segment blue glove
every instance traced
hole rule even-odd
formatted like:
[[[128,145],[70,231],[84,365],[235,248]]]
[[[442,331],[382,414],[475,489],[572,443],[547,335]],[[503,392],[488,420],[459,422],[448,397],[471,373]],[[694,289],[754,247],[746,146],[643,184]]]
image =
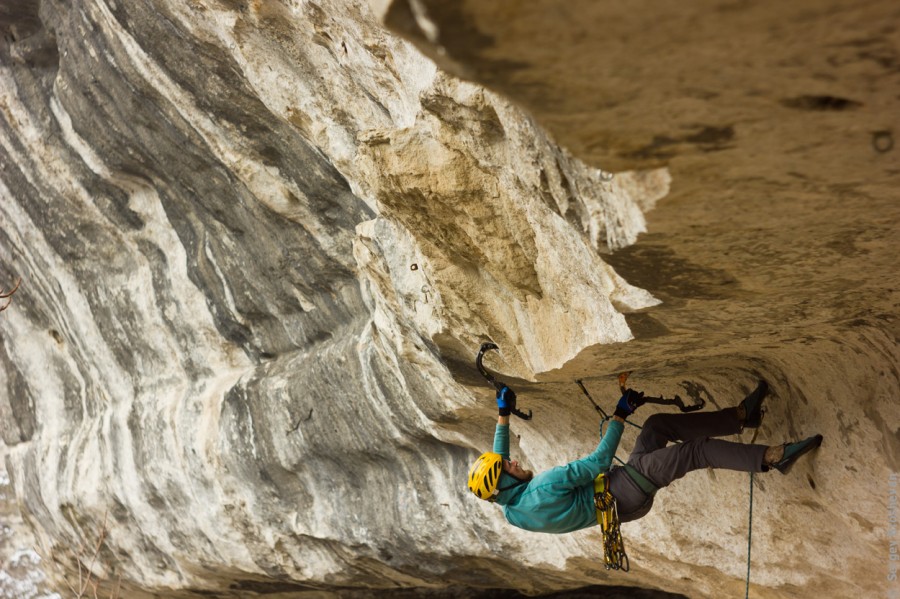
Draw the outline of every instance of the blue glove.
[[[627,389],[618,402],[614,414],[625,419],[632,414],[639,406],[643,404],[643,392],[637,392],[631,389]]]
[[[516,406],[516,395],[513,390],[506,386],[503,386],[497,393],[496,398],[500,416],[509,416]]]

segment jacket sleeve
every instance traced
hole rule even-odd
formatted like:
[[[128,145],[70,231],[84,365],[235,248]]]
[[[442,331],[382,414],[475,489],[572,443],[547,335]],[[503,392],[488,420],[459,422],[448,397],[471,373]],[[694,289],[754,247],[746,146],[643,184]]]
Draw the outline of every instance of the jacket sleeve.
[[[575,488],[592,482],[600,473],[608,471],[616,452],[624,427],[622,423],[615,421],[610,421],[607,432],[600,442],[597,448],[587,457],[571,462],[562,468],[563,484],[568,487]]]
[[[504,425],[498,423],[496,426],[493,447],[493,452],[500,454],[504,459],[509,460],[509,424]]]

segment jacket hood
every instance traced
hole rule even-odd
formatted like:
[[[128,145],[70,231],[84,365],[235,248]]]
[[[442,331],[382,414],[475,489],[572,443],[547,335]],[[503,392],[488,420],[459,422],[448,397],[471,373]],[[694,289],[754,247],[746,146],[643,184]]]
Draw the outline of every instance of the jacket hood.
[[[505,489],[497,494],[496,503],[502,505],[507,505],[515,503],[522,494],[530,481],[522,481],[505,472],[501,472],[500,478],[498,482],[498,489]]]

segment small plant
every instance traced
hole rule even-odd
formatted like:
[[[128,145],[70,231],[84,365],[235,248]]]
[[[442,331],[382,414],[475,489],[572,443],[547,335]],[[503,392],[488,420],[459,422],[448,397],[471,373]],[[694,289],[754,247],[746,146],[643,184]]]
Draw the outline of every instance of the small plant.
[[[6,299],[8,300],[4,305],[0,306],[0,312],[4,311],[9,307],[12,302],[12,295],[16,292],[19,287],[21,283],[21,277],[16,283],[14,287],[10,291],[6,292],[7,291],[0,292],[0,299]]]
[[[100,592],[100,587],[103,582],[93,571],[105,543],[108,534],[107,519],[108,514],[106,514],[96,542],[91,546],[82,541],[78,547],[76,557],[78,576],[76,585],[67,577],[65,581],[73,599],[101,599]],[[121,579],[117,579],[115,586],[108,596],[108,599],[118,599],[121,587]]]

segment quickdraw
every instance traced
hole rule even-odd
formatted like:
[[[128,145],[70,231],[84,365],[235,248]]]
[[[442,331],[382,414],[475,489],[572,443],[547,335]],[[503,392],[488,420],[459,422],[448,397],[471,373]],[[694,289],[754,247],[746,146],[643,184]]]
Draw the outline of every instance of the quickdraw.
[[[606,569],[621,570],[628,573],[630,566],[626,552],[620,528],[620,522],[617,511],[616,501],[609,490],[609,485],[606,472],[596,478],[594,482],[595,493],[594,498],[598,522],[601,528],[603,539],[604,563]]]

